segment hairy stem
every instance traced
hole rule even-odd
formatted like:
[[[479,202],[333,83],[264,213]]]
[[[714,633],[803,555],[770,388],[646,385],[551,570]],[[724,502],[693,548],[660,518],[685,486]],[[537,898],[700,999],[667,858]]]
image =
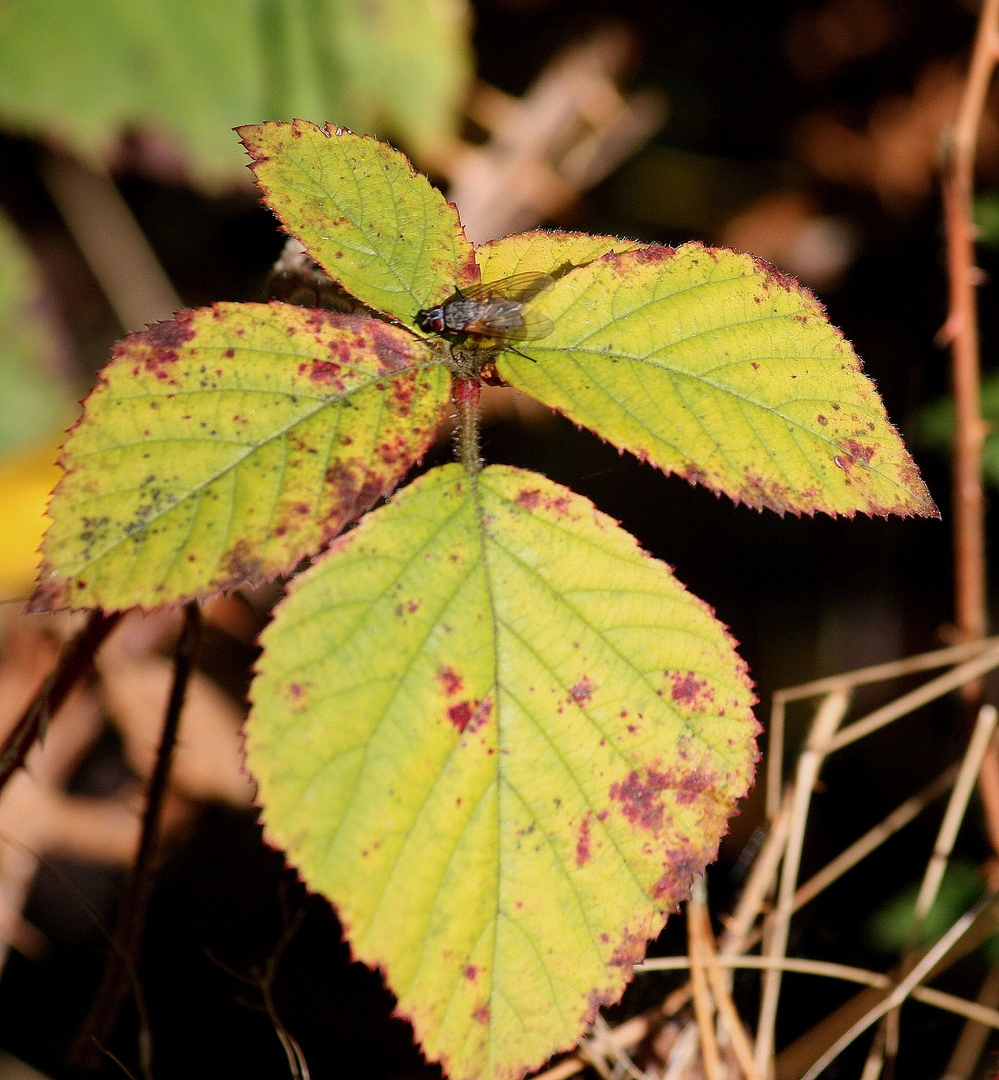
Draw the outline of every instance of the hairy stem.
[[[148,903],[152,890],[158,858],[162,812],[183,705],[201,634],[200,610],[194,601],[185,605],[183,626],[175,651],[174,676],[165,714],[163,729],[152,774],[149,779],[147,801],[137,853],[121,908],[112,946],[91,1011],[76,1043],[73,1056],[80,1065],[87,1065],[112,1034],[122,1004],[132,986]],[[147,1031],[140,1033],[140,1058],[143,1075],[151,1077],[151,1047]]]
[[[459,458],[469,474],[474,477],[481,470],[482,464],[480,456],[480,413],[479,409],[481,386],[477,376],[456,376],[454,382],[453,397],[458,413],[458,424],[456,433]]]

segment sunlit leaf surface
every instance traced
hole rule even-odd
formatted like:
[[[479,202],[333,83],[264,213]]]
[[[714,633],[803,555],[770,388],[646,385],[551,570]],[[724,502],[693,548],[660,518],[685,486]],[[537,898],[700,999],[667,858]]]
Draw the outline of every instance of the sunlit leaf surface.
[[[308,884],[335,901],[355,956],[381,968],[429,1057],[440,1060],[451,1079],[516,1076],[576,1041],[600,1004],[618,999],[634,964],[715,851],[727,820],[752,776],[755,728],[745,667],[711,611],[587,500],[531,472],[490,466],[473,482],[459,465],[429,472],[368,517],[295,582],[265,634],[247,736],[249,765],[259,782],[267,835],[286,850]]]
[[[66,447],[62,462],[65,474],[54,496],[35,608],[153,606],[265,579],[289,570],[394,487],[432,439],[448,394],[448,375],[409,332],[377,321],[277,304],[225,305],[189,312],[126,338],[117,348]]]
[[[238,129],[253,162],[253,170],[266,201],[289,233],[297,237],[326,272],[364,303],[415,327],[417,313],[450,296],[458,286],[473,284],[479,277],[471,246],[464,238],[455,208],[396,150],[372,138],[298,121],[292,124],[265,124]]]
[[[502,377],[623,449],[753,507],[796,513],[937,515],[936,508],[852,348],[809,292],[765,263],[748,255],[688,243],[677,250],[651,245],[609,255],[567,273],[539,298],[537,308],[555,322],[553,333],[525,349],[529,357],[503,352],[497,366]]]
[[[559,231],[535,231],[506,237],[486,244],[475,250],[484,281],[491,281],[521,272],[543,272],[559,277],[576,267],[584,265],[612,252],[620,253],[643,247],[640,243],[611,236],[600,236]]]

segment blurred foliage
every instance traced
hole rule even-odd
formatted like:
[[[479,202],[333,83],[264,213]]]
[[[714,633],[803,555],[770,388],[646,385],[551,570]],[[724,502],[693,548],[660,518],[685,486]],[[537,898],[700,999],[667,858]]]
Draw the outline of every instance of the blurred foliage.
[[[913,428],[913,437],[916,443],[944,455],[949,454],[954,433],[954,412],[950,397],[940,397],[929,404],[918,413]],[[983,447],[982,468],[985,482],[999,488],[999,371],[983,375],[981,383],[981,412],[987,426],[987,432]]]
[[[981,895],[985,887],[980,868],[970,861],[953,860],[947,865],[938,893],[922,928],[917,945],[926,945],[940,938],[973,904]],[[920,886],[918,882],[910,885],[884,904],[869,920],[867,930],[870,943],[880,951],[894,954],[904,949],[907,945]]]
[[[675,147],[653,144],[643,150],[621,168],[605,189],[606,197],[626,205],[637,226],[655,231],[684,234],[710,235],[719,231],[726,221],[752,201],[796,178],[798,173],[789,164],[773,161],[741,162]]]
[[[214,185],[245,178],[245,157],[229,129],[252,120],[307,118],[401,139],[415,156],[432,159],[451,136],[472,68],[467,40],[469,14],[465,0],[254,0],[93,0],[85,4],[54,3],[50,0],[10,0],[0,5],[0,124],[62,144],[91,162],[104,160],[123,132],[137,135],[143,164],[164,175],[191,175],[203,184]]]
[[[979,243],[994,248],[999,248],[999,190],[990,190],[979,194],[975,200],[975,222],[978,234],[977,238]]]
[[[12,226],[0,216],[0,457],[15,449],[48,437],[58,424],[65,422],[71,414],[71,404],[68,392],[60,386],[55,367],[61,350],[59,339],[44,304],[41,280],[31,256],[19,240]]]
[[[0,522],[0,601],[26,596],[37,571],[38,551],[43,529],[45,505],[59,473],[55,464],[58,451],[53,437],[72,417],[73,405],[69,391],[57,368],[63,347],[44,301],[41,279],[30,253],[23,247],[11,225],[0,216]]]

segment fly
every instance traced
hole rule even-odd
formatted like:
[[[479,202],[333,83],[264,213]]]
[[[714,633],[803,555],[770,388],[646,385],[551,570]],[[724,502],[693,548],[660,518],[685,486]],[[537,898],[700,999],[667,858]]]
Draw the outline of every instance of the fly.
[[[533,340],[547,336],[553,329],[552,319],[525,305],[555,282],[550,274],[529,272],[517,274],[472,288],[463,293],[457,292],[453,298],[438,306],[420,311],[415,319],[423,331],[441,334],[470,335],[498,340]]]

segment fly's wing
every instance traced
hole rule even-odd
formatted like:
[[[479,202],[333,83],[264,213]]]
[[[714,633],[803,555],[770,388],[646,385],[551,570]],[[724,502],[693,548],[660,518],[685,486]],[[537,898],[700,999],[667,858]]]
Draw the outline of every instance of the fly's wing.
[[[544,337],[552,331],[553,323],[549,318],[517,301],[502,299],[475,301],[461,301],[474,308],[472,316],[462,324],[462,332],[499,339],[518,340],[529,340]]]
[[[553,321],[536,310],[517,304],[516,309],[507,320],[508,324],[504,329],[497,329],[494,318],[490,315],[489,321],[492,333],[499,337],[511,340],[534,340],[542,338],[551,333],[554,327]]]
[[[465,327],[466,331],[494,337],[516,340],[534,340],[545,336],[553,330],[551,319],[523,305],[553,284],[554,280],[550,274],[530,272],[514,275],[474,287],[464,294],[464,300],[479,307],[477,314]]]
[[[554,278],[546,273],[526,272],[513,275],[487,283],[482,283],[465,291],[461,294],[464,299],[479,301],[493,301],[504,299],[523,304],[537,296],[555,282]]]

